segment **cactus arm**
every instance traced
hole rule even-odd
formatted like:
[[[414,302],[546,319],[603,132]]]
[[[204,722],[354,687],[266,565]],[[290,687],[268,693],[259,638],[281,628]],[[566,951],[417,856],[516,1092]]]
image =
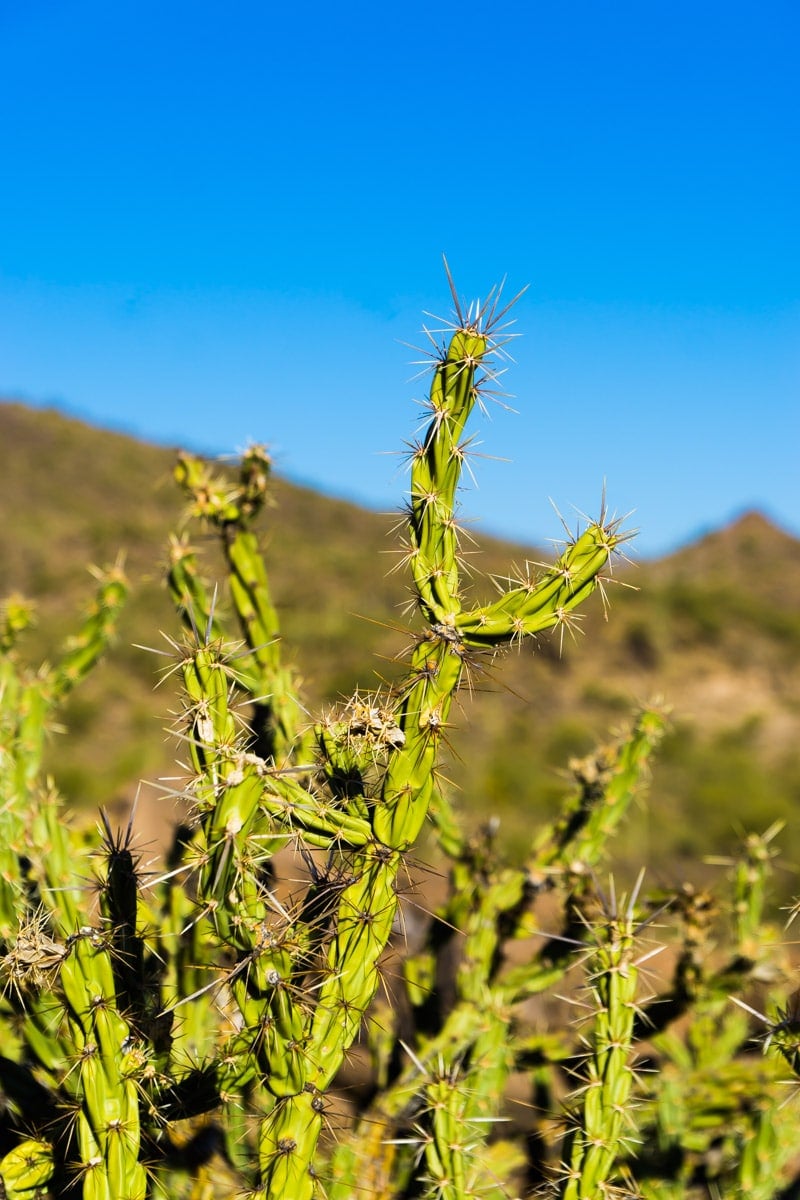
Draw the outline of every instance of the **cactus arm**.
[[[622,1157],[633,1126],[629,1104],[633,1082],[630,1060],[637,995],[638,968],[634,959],[635,921],[632,903],[623,911],[610,910],[603,928],[596,930],[597,943],[587,965],[588,976],[594,1011],[592,1032],[589,1040],[581,1107],[567,1145],[563,1173],[562,1200],[592,1200],[604,1192],[613,1179],[617,1162]]]
[[[62,1082],[75,1097],[77,1142],[81,1158],[76,1165],[83,1176],[84,1195],[101,1200],[146,1200],[146,1175],[139,1158],[140,1144],[139,1097],[135,1082],[124,1070],[124,1047],[130,1036],[130,1026],[116,1009],[115,984],[111,955],[101,935],[88,928],[75,933],[60,972],[60,984],[64,994],[68,1027],[63,1038],[71,1044],[70,1065]]]
[[[476,608],[457,617],[456,623],[466,645],[472,648],[501,646],[561,626],[568,626],[571,613],[599,587],[603,579],[602,573],[619,547],[628,537],[620,531],[618,521],[590,523],[586,530],[569,542],[562,556],[540,579],[527,578],[518,586],[511,588],[494,603]]]
[[[29,808],[34,812],[37,833],[41,833],[40,806],[58,804],[49,790],[41,801],[39,780],[47,730],[55,709],[97,662],[113,637],[128,588],[120,563],[97,573],[98,583],[96,597],[78,633],[67,641],[60,659],[54,667],[43,666],[35,673],[20,666],[15,656],[19,635],[33,622],[32,608],[16,596],[5,604],[0,662],[0,939],[13,936],[20,915],[29,906],[25,894],[31,883],[44,884],[44,867],[39,863],[38,878],[23,883],[20,864],[29,858],[29,852],[44,843],[30,837]]]
[[[175,469],[175,477],[190,499],[190,514],[204,521],[218,533],[228,569],[228,579],[235,610],[247,650],[239,668],[242,681],[250,693],[255,709],[255,725],[261,756],[286,766],[295,754],[303,761],[311,743],[300,735],[302,713],[297,698],[297,681],[292,672],[282,665],[279,622],[270,592],[267,575],[252,523],[267,501],[271,462],[263,446],[250,446],[239,464],[239,479],[233,483],[216,478],[205,463],[194,455],[181,454]],[[197,581],[193,560],[187,561],[176,575],[171,589],[185,592],[213,624],[210,606]],[[219,628],[212,628],[213,637],[219,638]]]
[[[67,642],[60,660],[51,674],[48,689],[51,703],[59,702],[85,677],[106,650],[117,629],[119,614],[128,596],[128,585],[120,560],[112,567],[96,573],[99,583],[95,600],[85,620],[81,631]]]
[[[168,551],[167,585],[174,605],[188,633],[195,636],[202,634],[206,641],[220,644],[224,639],[224,630],[217,616],[214,603],[198,573],[197,554],[186,538],[172,536],[170,540]],[[242,679],[247,679],[246,673],[242,671]]]
[[[649,762],[666,729],[666,717],[659,708],[649,707],[641,710],[630,734],[609,746],[600,748],[587,759],[570,765],[578,785],[575,794],[566,801],[557,820],[537,835],[527,865],[531,881],[541,886],[558,873],[568,871],[586,873],[597,865],[614,832],[625,815],[647,776]]]

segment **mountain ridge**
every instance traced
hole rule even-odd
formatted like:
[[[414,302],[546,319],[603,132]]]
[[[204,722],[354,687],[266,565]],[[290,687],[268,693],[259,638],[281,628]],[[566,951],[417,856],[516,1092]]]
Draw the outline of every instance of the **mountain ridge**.
[[[179,449],[187,449],[211,460],[230,461],[231,456],[225,452],[216,457],[193,447],[190,440],[174,446],[155,442],[121,425],[105,425],[96,423],[88,417],[54,403],[36,404],[11,396],[0,396],[0,438],[29,425],[29,419],[39,414],[85,429],[143,447],[157,454],[175,455]],[[746,527],[760,524],[762,529],[771,531],[800,546],[800,538],[769,513],[756,507],[745,505],[727,520],[719,524],[700,525],[698,531],[688,534],[669,550],[662,554],[648,556],[640,561],[651,563],[673,558],[693,546],[698,545],[727,531],[734,532],[739,526]],[[348,505],[371,515],[382,516],[380,511],[333,491],[329,491],[299,476],[277,472],[276,477],[290,486],[313,492],[324,499]],[[533,544],[521,543],[495,530],[482,532],[482,540],[526,550],[536,549]],[[14,420],[15,410],[22,420]]]

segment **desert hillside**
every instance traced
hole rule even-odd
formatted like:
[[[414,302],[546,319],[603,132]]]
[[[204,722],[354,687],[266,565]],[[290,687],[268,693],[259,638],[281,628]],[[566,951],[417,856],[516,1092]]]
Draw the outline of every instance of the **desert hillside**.
[[[647,862],[665,876],[683,868],[687,857],[726,853],[744,828],[764,829],[777,818],[790,822],[780,840],[786,865],[800,863],[800,830],[795,817],[800,788],[800,542],[754,511],[659,561],[635,563],[617,565],[607,620],[596,596],[574,641],[543,638],[537,646],[479,666],[450,736],[453,757],[446,770],[475,819],[497,812],[508,840],[518,845],[563,791],[566,764],[626,721],[639,702],[658,696],[672,710],[673,730],[661,753],[648,804],[627,826],[620,850],[626,862]],[[8,402],[0,404],[0,441],[4,449],[0,488],[0,593],[19,591],[38,601],[39,623],[25,645],[32,664],[53,654],[92,594],[88,566],[124,555],[133,590],[115,648],[69,704],[62,731],[53,732],[50,768],[74,805],[110,804],[133,795],[139,782],[173,774],[176,748],[166,732],[176,703],[169,680],[154,692],[164,659],[139,647],[164,650],[178,627],[161,579],[167,535],[182,526],[181,498],[170,474],[175,453],[61,415]],[[287,648],[303,675],[309,711],[389,677],[409,640],[403,571],[393,572],[394,520],[277,479],[274,506],[263,522],[264,543]],[[543,551],[485,540],[474,558],[475,589],[491,588],[490,574],[513,574],[513,563],[542,559]],[[209,543],[208,573],[217,566]]]

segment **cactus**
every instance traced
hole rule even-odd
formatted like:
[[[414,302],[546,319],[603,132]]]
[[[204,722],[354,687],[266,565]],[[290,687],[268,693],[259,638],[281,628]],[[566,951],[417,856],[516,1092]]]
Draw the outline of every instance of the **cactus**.
[[[582,1200],[604,1193],[621,1156],[620,1148],[636,1125],[629,1109],[634,1076],[630,1064],[637,997],[638,969],[634,956],[636,933],[635,896],[618,907],[613,891],[602,922],[595,926],[596,944],[588,960],[593,1028],[583,1069],[579,1112],[574,1116],[564,1163],[563,1200]]]
[[[187,527],[170,542],[167,580],[182,629],[169,643],[183,702],[177,730],[189,777],[180,794],[187,811],[160,872],[145,872],[136,847],[135,822],[118,832],[104,813],[95,830],[65,818],[63,802],[41,771],[41,747],[58,705],[105,651],[126,588],[119,566],[101,577],[97,604],[55,668],[25,669],[19,648],[33,613],[19,597],[7,601],[0,641],[0,1087],[0,1180],[6,1197],[150,1200],[246,1195],[258,1200],[510,1197],[690,1196],[706,1185],[769,1199],[791,1183],[790,1125],[781,1107],[783,1076],[798,1069],[796,1012],[786,998],[789,976],[764,912],[776,828],[748,839],[732,873],[732,896],[724,921],[708,898],[687,888],[650,898],[641,879],[628,901],[597,883],[667,723],[658,706],[644,706],[630,728],[571,768],[574,782],[555,821],[537,826],[521,863],[505,860],[493,821],[468,834],[451,804],[440,770],[457,695],[505,648],[572,628],[578,607],[605,583],[628,535],[605,513],[568,538],[554,564],[510,574],[491,601],[476,601],[464,586],[457,502],[472,410],[489,396],[508,336],[509,310],[494,293],[484,305],[462,306],[451,282],[455,319],[430,337],[432,377],[424,432],[410,451],[411,492],[403,517],[403,553],[414,587],[415,615],[402,677],[374,693],[359,691],[314,722],[305,716],[297,673],[287,663],[258,536],[272,468],[265,448],[250,447],[233,474],[182,453],[174,474],[188,501],[187,522],[214,534],[223,553],[224,587],[207,584]],[[405,945],[403,879],[427,830],[447,871],[448,892]],[[643,988],[653,950],[644,947],[668,916],[677,920],[682,938],[672,978],[650,999]],[[530,1019],[544,998],[564,991],[586,1016],[582,1029]],[[771,987],[766,1058],[758,1055],[750,990]],[[354,1054],[370,1063],[347,1116],[341,1114],[342,1088]],[[532,1105],[509,1122],[510,1092],[522,1081]]]

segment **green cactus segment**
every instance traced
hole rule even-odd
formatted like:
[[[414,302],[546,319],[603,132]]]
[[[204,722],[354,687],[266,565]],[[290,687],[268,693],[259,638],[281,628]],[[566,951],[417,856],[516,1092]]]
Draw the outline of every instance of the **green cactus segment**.
[[[411,686],[402,700],[396,715],[397,725],[402,734],[403,744],[389,759],[381,794],[373,816],[373,826],[376,838],[384,845],[396,850],[406,850],[414,844],[425,822],[434,792],[436,767],[442,735],[446,729],[452,698],[460,683],[464,664],[460,647],[447,636],[433,635],[417,644],[411,662]]]
[[[79,632],[66,642],[61,657],[54,667],[44,667],[35,673],[26,670],[17,664],[14,650],[18,635],[32,621],[32,615],[18,598],[5,612],[3,640],[7,647],[0,658],[0,692],[3,702],[0,708],[0,729],[3,745],[0,755],[5,780],[12,763],[14,786],[25,797],[40,772],[44,741],[52,711],[88,673],[105,651],[116,631],[119,614],[127,596],[128,588],[120,563],[103,571],[96,572],[99,583],[95,598]]]
[[[297,750],[298,728],[301,714],[297,701],[297,682],[290,671],[282,667],[278,620],[270,596],[266,573],[255,534],[243,530],[228,543],[231,594],[260,678],[269,691],[255,698],[263,708],[267,706],[269,719],[261,737],[267,737],[264,756],[281,765],[289,762]]]
[[[455,498],[460,479],[464,452],[462,441],[465,425],[479,394],[475,373],[491,347],[490,339],[471,327],[456,331],[443,358],[436,367],[428,405],[433,415],[423,444],[415,449],[412,463],[411,506],[409,525],[412,572],[426,618],[433,624],[441,623],[451,627],[459,608],[458,543],[455,519]]]
[[[461,1079],[457,1066],[446,1069],[442,1066],[425,1090],[425,1098],[430,1112],[430,1135],[425,1144],[425,1158],[429,1179],[429,1190],[424,1194],[432,1200],[466,1200],[466,1196],[475,1195],[469,1169],[469,1161],[474,1148],[470,1143],[471,1130],[467,1112],[468,1080]]]
[[[498,996],[485,988],[482,1007],[473,1040],[458,1048],[459,1057],[445,1070],[442,1056],[437,1057],[432,1081],[425,1087],[425,1096],[429,1109],[429,1136],[425,1143],[425,1152],[430,1182],[429,1196],[448,1195],[457,1200],[470,1196],[491,1194],[498,1181],[493,1177],[489,1163],[488,1142],[501,1119],[500,1112],[514,1058],[513,1048],[509,1040],[509,1011],[498,1004]]]
[[[564,1164],[564,1182],[561,1192],[562,1200],[593,1200],[607,1191],[633,1129],[630,1105],[633,1077],[630,1061],[637,993],[638,971],[634,958],[635,921],[632,904],[623,913],[609,912],[604,928],[597,930],[598,943],[587,964],[594,1015],[584,1076],[585,1082],[581,1110],[576,1114],[568,1161]]]
[[[398,854],[386,854],[377,846],[354,882],[341,893],[336,920],[336,936],[332,941],[328,954],[326,976],[320,989],[312,1021],[306,1052],[309,1065],[308,1082],[321,1092],[327,1088],[338,1071],[345,1052],[358,1033],[365,1013],[375,993],[378,981],[378,963],[389,941],[397,905],[394,882],[401,860]]]
[[[234,607],[247,650],[236,665],[240,683],[248,690],[255,707],[254,724],[261,756],[284,766],[296,752],[303,756],[309,747],[298,734],[302,714],[297,701],[297,683],[291,671],[282,666],[279,625],[257,536],[250,526],[267,501],[271,462],[264,447],[251,445],[242,458],[236,483],[214,476],[205,462],[195,456],[181,454],[175,471],[176,479],[191,499],[191,512],[219,531],[228,569],[228,581]],[[173,546],[171,585],[190,623],[199,609],[214,638],[220,635],[207,595],[198,580],[193,555],[183,554],[180,544]]]
[[[620,533],[617,522],[591,524],[584,532],[568,545],[561,557],[538,578],[530,577],[518,582],[493,603],[459,615],[456,620],[457,629],[468,647],[493,647],[520,640],[557,627],[568,628],[571,614],[601,583],[601,575],[618,546],[627,538]]]
[[[778,1105],[767,1103],[758,1111],[753,1131],[743,1147],[739,1171],[739,1187],[738,1194],[752,1200],[771,1200],[780,1193],[782,1178],[787,1156],[779,1138],[780,1114]]]
[[[11,594],[0,606],[0,653],[4,658],[13,652],[21,636],[30,628],[35,625],[36,617],[36,609],[34,604],[26,598],[18,594]]]
[[[734,896],[733,909],[736,921],[736,934],[739,951],[743,958],[756,962],[763,955],[764,910],[772,869],[772,861],[777,854],[772,843],[783,827],[783,822],[776,822],[761,835],[753,833],[746,837],[741,855],[736,862],[733,873]]]
[[[469,1056],[469,1066],[463,1060],[448,1061],[440,1057],[423,1091],[425,1111],[419,1130],[427,1170],[424,1178],[427,1188],[423,1194],[430,1200],[467,1200],[472,1197],[501,1197],[506,1192],[503,1183],[493,1171],[493,1153],[486,1144],[499,1119],[498,1111],[507,1079],[507,1070],[496,1071],[494,1065],[503,1062],[506,1066],[510,1058],[503,1022],[490,1020]]]
[[[46,852],[32,855],[32,872],[39,881],[41,899],[61,937],[65,940],[82,925],[81,913],[85,905],[85,879],[82,874],[80,858],[76,859],[76,840],[65,817],[63,803],[58,793],[51,787],[39,793],[36,812],[33,819],[33,843],[38,848],[46,848]]]
[[[144,1200],[147,1190],[146,1176],[140,1157],[139,1095],[135,1081],[123,1072],[124,1049],[131,1035],[130,1026],[116,1009],[115,981],[111,955],[102,935],[88,927],[75,934],[60,969],[60,984],[65,998],[73,1061],[63,1083],[79,1105],[75,1120],[81,1157],[78,1168],[83,1174],[84,1195],[101,1200],[117,1200],[122,1196],[135,1200]]]
[[[186,538],[172,536],[169,541],[168,554],[167,583],[173,603],[185,626],[193,636],[198,636],[201,631],[205,641],[212,644],[224,641],[224,630],[218,619],[214,603],[198,573],[197,554]],[[243,669],[240,674],[246,685],[249,681]],[[254,680],[252,686],[257,686]]]
[[[464,456],[462,441],[465,423],[481,391],[476,372],[494,346],[490,335],[468,325],[457,330],[435,370],[429,403],[433,415],[424,442],[413,455],[409,520],[410,562],[421,608],[431,625],[430,635],[417,646],[411,664],[411,687],[398,709],[397,723],[405,740],[403,749],[391,757],[381,798],[373,820],[377,838],[392,849],[404,849],[416,841],[431,802],[439,739],[448,717],[451,700],[460,683],[466,653],[474,648],[496,647],[568,622],[570,613],[598,586],[600,574],[622,539],[616,524],[594,523],[569,546],[556,564],[538,581],[527,580],[505,592],[496,603],[461,612],[455,502]]]
[[[259,1146],[261,1169],[261,1190],[253,1196],[253,1200],[272,1197],[276,1200],[312,1200],[316,1190],[316,1176],[312,1165],[317,1144],[323,1125],[324,1102],[312,1089],[286,1099],[279,1103],[272,1114],[262,1123]]]
[[[106,649],[117,628],[119,614],[127,598],[129,588],[120,562],[105,571],[97,573],[99,585],[95,601],[90,610],[80,633],[67,642],[61,659],[52,673],[49,691],[53,703],[58,702],[87,675]]]
[[[246,955],[254,950],[254,924],[264,919],[266,910],[258,883],[260,860],[268,858],[272,848],[256,853],[252,836],[259,816],[262,787],[257,760],[242,750],[242,736],[230,707],[232,684],[223,648],[202,645],[184,661],[184,677],[189,703],[189,738],[191,757],[198,774],[192,788],[202,826],[203,851],[198,883],[199,897],[211,916],[217,933],[225,943]]]
[[[34,1200],[43,1194],[53,1175],[54,1167],[52,1147],[46,1142],[36,1139],[29,1138],[22,1141],[4,1156],[0,1161],[0,1180],[3,1189],[0,1193],[8,1200]]]
[[[273,819],[276,828],[285,830],[287,835],[301,835],[304,844],[328,850],[332,844],[345,848],[364,847],[374,839],[369,822],[340,809],[313,796],[288,775],[277,772],[264,774],[260,800],[263,811]],[[277,840],[277,833],[273,833],[273,840]]]
[[[73,688],[77,686],[104,653],[116,630],[119,614],[127,595],[127,584],[120,563],[95,573],[99,581],[95,599],[78,633],[67,642],[60,659],[53,668],[44,666],[35,672],[21,665],[17,658],[17,638],[33,621],[32,609],[16,596],[6,603],[3,616],[2,649],[0,656],[0,940],[14,938],[20,915],[28,907],[32,871],[37,882],[44,882],[46,856],[35,854],[40,842],[31,839],[30,814],[33,810],[38,833],[40,804],[59,804],[52,796],[52,789],[41,789],[40,780],[45,739],[56,708]],[[26,882],[20,864],[32,858],[37,860],[25,868]]]
[[[578,787],[574,795],[567,800],[558,819],[537,836],[528,863],[529,876],[538,884],[555,879],[556,875],[565,871],[584,875],[598,864],[611,838],[639,792],[647,775],[652,754],[662,739],[667,727],[667,716],[657,707],[642,709],[630,734],[607,746],[603,746],[592,756],[570,765]]]

